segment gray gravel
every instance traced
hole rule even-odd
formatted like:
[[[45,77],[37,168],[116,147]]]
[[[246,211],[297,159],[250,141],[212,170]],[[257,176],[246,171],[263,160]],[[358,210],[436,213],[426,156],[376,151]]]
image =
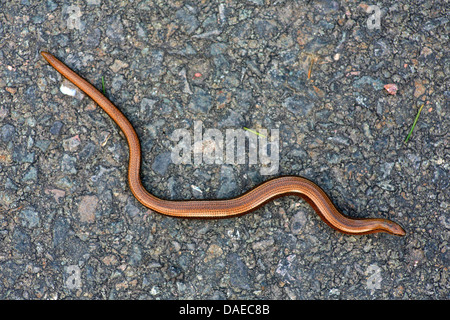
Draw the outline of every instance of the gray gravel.
[[[380,15],[380,28],[370,28],[367,4],[356,1],[318,0],[298,3],[284,0],[208,1],[82,1],[73,5],[55,0],[37,1],[1,1],[0,18],[0,299],[449,299],[450,232],[449,165],[450,94],[449,83],[449,5],[447,1],[377,1]],[[59,91],[64,79],[41,58],[40,50],[48,50],[101,89],[104,76],[106,95],[123,111],[136,128],[143,146],[143,183],[154,195],[170,199],[234,197],[275,175],[303,175],[321,186],[343,212],[354,217],[382,217],[398,221],[408,232],[403,238],[383,234],[344,236],[325,225],[305,202],[294,197],[280,198],[252,214],[228,220],[184,220],[162,216],[147,209],[135,200],[127,185],[127,143],[113,122],[87,97],[66,95]],[[224,134],[228,128],[279,129],[279,170],[272,176],[261,175],[260,164],[175,164],[170,162],[171,135],[177,128],[193,132],[195,120]],[[408,144],[403,143],[421,104],[425,105]],[[394,83],[399,89],[393,96],[383,86]]]

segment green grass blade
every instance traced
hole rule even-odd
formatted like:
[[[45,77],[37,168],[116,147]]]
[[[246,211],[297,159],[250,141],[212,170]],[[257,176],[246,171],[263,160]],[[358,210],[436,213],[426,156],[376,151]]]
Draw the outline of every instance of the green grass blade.
[[[266,136],[260,133],[258,133],[258,132],[248,128],[244,127],[243,128],[243,129],[250,132],[262,137],[266,137]]]
[[[103,75],[101,79],[102,79],[102,86],[103,94],[106,95],[105,84]]]
[[[421,112],[423,107],[424,107],[424,104],[422,104],[418,112],[411,128],[409,133],[404,142],[406,144],[410,138],[414,129],[414,127],[415,127]]]

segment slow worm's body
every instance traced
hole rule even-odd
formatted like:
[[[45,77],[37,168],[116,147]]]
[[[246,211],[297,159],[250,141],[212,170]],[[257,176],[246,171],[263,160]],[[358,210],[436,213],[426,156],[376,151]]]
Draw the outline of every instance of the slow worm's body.
[[[405,235],[405,231],[397,223],[384,219],[353,219],[345,216],[338,211],[324,191],[312,182],[302,177],[292,176],[279,177],[265,182],[246,193],[236,198],[224,200],[204,200],[171,201],[158,198],[149,193],[142,184],[140,177],[141,151],[138,137],[133,127],[126,117],[103,95],[93,86],[74,72],[50,53],[41,52],[45,59],[60,73],[94,100],[115,122],[123,132],[127,140],[129,148],[129,157],[128,180],[131,191],[138,201],[152,210],[166,215],[184,218],[225,218],[245,214],[256,209],[265,203],[277,197],[288,195],[298,195],[308,201],[319,215],[328,225],[341,232],[349,234],[364,234],[378,232],[384,232],[401,236]]]

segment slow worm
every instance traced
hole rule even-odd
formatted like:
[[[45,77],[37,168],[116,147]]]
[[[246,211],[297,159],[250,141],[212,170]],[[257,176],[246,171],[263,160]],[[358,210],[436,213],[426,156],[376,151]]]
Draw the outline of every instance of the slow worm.
[[[344,233],[357,235],[380,232],[386,232],[393,235],[404,236],[405,232],[400,225],[392,221],[384,219],[356,219],[348,217],[339,212],[325,192],[314,183],[305,178],[297,176],[283,176],[269,180],[233,199],[172,201],[159,198],[151,194],[144,188],[140,177],[141,151],[139,139],[133,127],[124,114],[93,86],[73,71],[50,53],[42,52],[43,57],[60,73],[90,97],[107,113],[123,132],[127,140],[129,151],[128,182],[132,193],[140,203],[152,210],[165,215],[183,218],[227,218],[245,214],[250,212],[278,197],[289,195],[296,195],[302,197],[312,206],[323,221],[333,228]]]

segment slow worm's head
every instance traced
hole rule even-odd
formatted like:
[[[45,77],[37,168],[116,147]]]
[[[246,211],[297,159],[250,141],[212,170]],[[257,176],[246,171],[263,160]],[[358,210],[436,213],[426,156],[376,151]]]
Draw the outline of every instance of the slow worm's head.
[[[375,218],[377,219],[364,219],[358,220],[364,223],[368,227],[368,231],[364,230],[360,233],[358,234],[366,234],[371,233],[384,232],[392,235],[401,236],[405,236],[406,234],[405,230],[398,224],[390,220],[385,219],[381,219]]]
[[[393,235],[401,236],[405,236],[406,234],[405,230],[398,224],[394,222],[390,221],[388,221],[384,223],[383,230]]]

